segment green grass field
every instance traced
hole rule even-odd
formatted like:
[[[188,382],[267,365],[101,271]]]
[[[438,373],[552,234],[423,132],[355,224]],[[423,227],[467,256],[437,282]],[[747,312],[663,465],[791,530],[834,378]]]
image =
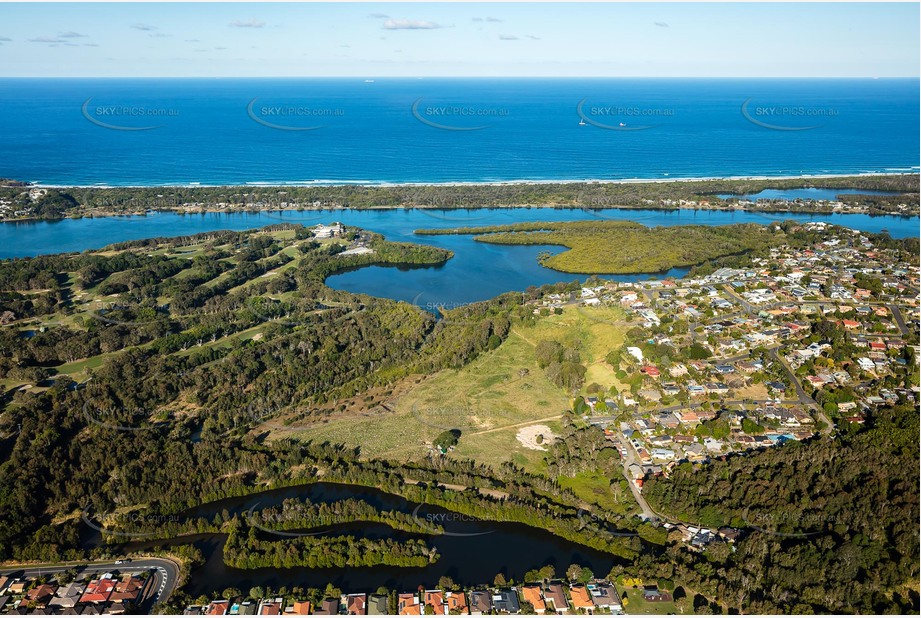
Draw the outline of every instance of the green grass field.
[[[529,327],[515,326],[502,345],[459,370],[444,370],[412,387],[409,392],[388,403],[394,411],[335,417],[315,424],[273,428],[273,437],[287,436],[359,446],[364,456],[399,459],[413,459],[426,455],[425,443],[447,429],[460,429],[461,437],[453,455],[493,465],[511,461],[533,472],[544,472],[543,451],[525,447],[516,437],[521,428],[536,424],[546,425],[558,435],[563,412],[571,408],[571,396],[550,382],[535,361],[534,348],[541,340],[551,339],[578,348],[586,364],[601,360],[609,350],[620,345],[626,328],[620,308],[590,308],[565,307],[563,314],[546,317]],[[586,489],[587,502],[592,490]]]

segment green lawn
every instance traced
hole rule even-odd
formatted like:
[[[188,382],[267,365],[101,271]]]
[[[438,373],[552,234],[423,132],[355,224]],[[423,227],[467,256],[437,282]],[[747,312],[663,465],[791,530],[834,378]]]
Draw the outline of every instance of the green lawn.
[[[673,601],[650,602],[645,600],[642,589],[634,589],[630,588],[626,590],[627,596],[627,602],[624,606],[624,610],[626,614],[651,615],[675,614],[679,613],[675,604]],[[618,586],[618,590],[623,594],[623,590]]]

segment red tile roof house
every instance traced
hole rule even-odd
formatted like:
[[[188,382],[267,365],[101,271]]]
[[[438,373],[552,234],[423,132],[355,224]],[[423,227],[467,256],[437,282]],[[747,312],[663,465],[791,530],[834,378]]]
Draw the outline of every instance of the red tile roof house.
[[[88,584],[86,589],[80,599],[80,603],[93,603],[95,604],[108,602],[109,598],[114,591],[118,580],[107,578],[103,578],[98,580],[93,580]]]
[[[425,613],[428,614],[428,607],[431,607],[434,615],[445,615],[446,611],[443,592],[440,590],[425,590],[422,603],[425,607]]]
[[[205,612],[205,615],[213,616],[226,615],[229,609],[229,600],[215,600],[210,603]]]
[[[571,586],[571,594],[573,606],[576,610],[590,610],[594,608],[590,593],[584,584],[576,584]]]
[[[449,613],[453,611],[456,613],[464,614],[468,614],[468,606],[465,594],[464,592],[454,592],[450,591],[444,594]]]
[[[272,601],[264,600],[259,603],[258,615],[281,615],[282,605],[282,599],[278,598]]]
[[[420,605],[418,596],[410,593],[404,593],[398,595],[398,611],[400,615],[422,615],[422,606]]]
[[[30,603],[34,602],[37,608],[45,607],[52,598],[57,588],[57,587],[46,583],[31,589],[26,593],[25,597],[26,601]]]
[[[133,603],[137,600],[144,588],[146,582],[135,576],[127,575],[116,583],[115,589],[109,598],[110,602],[121,601],[129,603]]]
[[[529,602],[533,607],[536,614],[543,614],[546,610],[546,604],[541,593],[541,587],[537,584],[523,585],[521,589],[524,601]]]
[[[346,610],[348,615],[365,615],[366,611],[366,602],[367,598],[366,594],[359,594],[349,594],[346,599]]]
[[[658,378],[660,376],[660,372],[658,368],[652,365],[647,365],[649,366],[645,366],[641,369],[641,373],[644,373],[650,377],[654,378]]]

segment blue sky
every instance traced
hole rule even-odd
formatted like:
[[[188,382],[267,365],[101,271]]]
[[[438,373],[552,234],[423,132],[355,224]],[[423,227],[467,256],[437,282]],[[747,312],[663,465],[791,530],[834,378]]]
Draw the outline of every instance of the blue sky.
[[[701,4],[694,3],[602,4],[434,3],[266,4],[257,3],[161,4],[0,4],[0,76],[136,76],[256,76],[417,76],[780,77],[919,76],[919,3]]]

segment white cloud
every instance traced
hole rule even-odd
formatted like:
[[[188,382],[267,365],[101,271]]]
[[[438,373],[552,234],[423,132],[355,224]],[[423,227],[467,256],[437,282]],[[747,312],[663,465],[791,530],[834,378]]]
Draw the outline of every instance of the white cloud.
[[[657,27],[668,28],[669,26],[669,24],[664,22],[660,22],[656,21],[655,23],[654,21],[654,25],[659,26]]]
[[[131,28],[143,31],[149,31],[156,30],[158,27],[143,23],[136,23],[131,25]]]
[[[59,38],[86,38],[88,35],[72,31],[69,31],[58,34]]]
[[[241,28],[261,28],[266,25],[264,21],[259,20],[255,18],[251,18],[248,20],[236,20],[228,24],[232,27]]]
[[[519,40],[519,37],[518,37],[514,35],[510,35],[500,34],[498,38],[503,41],[514,41]]]
[[[389,15],[381,13],[372,13],[368,16],[375,19],[388,19]]]
[[[389,30],[425,30],[438,29],[443,27],[434,22],[423,20],[413,20],[401,19],[397,20],[393,19],[387,19],[383,24],[382,28]]]

